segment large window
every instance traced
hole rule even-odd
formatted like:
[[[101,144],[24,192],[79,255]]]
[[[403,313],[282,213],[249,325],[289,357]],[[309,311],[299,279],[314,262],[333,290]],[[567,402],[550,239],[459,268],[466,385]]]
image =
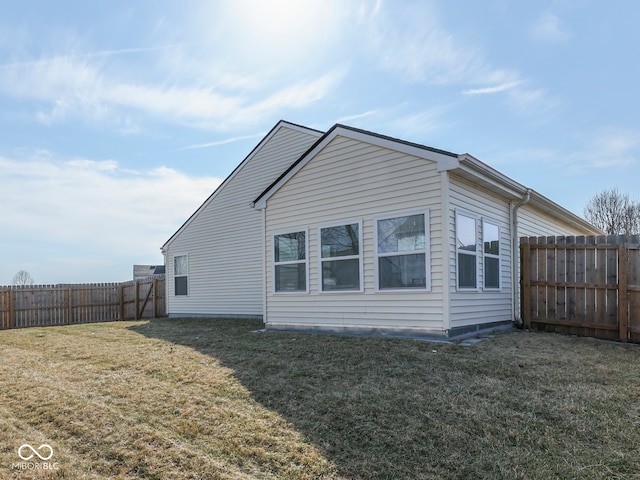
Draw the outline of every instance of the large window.
[[[427,267],[428,263],[427,252],[428,246],[427,217],[425,213],[381,219],[377,220],[377,245],[378,289],[427,289]]]
[[[498,225],[483,221],[484,266],[484,289],[500,289],[500,229]]]
[[[358,222],[350,224],[323,228],[320,228],[321,276],[321,291],[361,290],[361,255],[360,236],[361,226]]]
[[[276,292],[307,292],[307,263],[306,240],[306,231],[276,235],[274,237],[274,288]]]
[[[477,222],[476,218],[456,212],[456,233],[457,255],[457,266],[458,288],[463,289],[477,289],[477,257],[478,253],[477,240]]]
[[[174,257],[174,294],[178,296],[188,295],[188,259],[187,255],[180,255]]]

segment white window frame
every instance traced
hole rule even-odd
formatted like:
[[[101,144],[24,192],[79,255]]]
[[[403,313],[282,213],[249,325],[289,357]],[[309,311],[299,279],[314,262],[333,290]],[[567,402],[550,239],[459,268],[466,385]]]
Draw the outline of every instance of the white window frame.
[[[318,292],[322,294],[339,294],[360,293],[364,292],[363,263],[363,252],[364,248],[363,241],[363,222],[361,218],[357,220],[349,220],[334,222],[327,224],[319,225],[317,231],[318,265]],[[322,230],[324,229],[344,226],[353,224],[358,224],[358,241],[359,251],[358,255],[354,255],[322,258]],[[324,290],[323,285],[324,281],[323,276],[323,262],[332,261],[349,260],[358,259],[359,269],[359,289],[346,289]]]
[[[190,287],[189,262],[189,257],[188,253],[182,253],[178,254],[174,254],[173,257],[172,274],[173,272],[173,297],[186,297],[190,295],[191,288]],[[186,269],[187,273],[183,275],[177,275],[175,267],[176,265],[176,258],[185,256],[186,260]],[[179,294],[181,295],[176,294],[176,277],[186,277],[187,294]]]
[[[310,292],[309,287],[309,282],[310,278],[309,273],[309,231],[308,226],[304,228],[295,228],[284,231],[277,232],[272,234],[272,246],[271,250],[273,271],[272,272],[272,292],[276,295],[294,295],[307,294]],[[293,234],[296,233],[305,233],[305,259],[292,261],[276,262],[275,255],[275,237],[282,235]],[[276,266],[299,264],[304,262],[305,266],[305,290],[280,291],[276,290]]]
[[[479,291],[480,289],[479,275],[480,271],[479,264],[480,252],[479,237],[478,233],[479,219],[477,215],[460,210],[455,210],[455,230],[454,235],[456,247],[456,285],[458,291],[470,292]],[[458,243],[458,218],[461,216],[474,221],[475,227],[475,241],[476,249],[474,253],[468,250],[460,249]],[[460,285],[461,276],[460,275],[460,267],[459,254],[473,256],[475,259],[475,287],[463,286]]]
[[[501,253],[502,249],[501,227],[497,222],[483,218],[482,239],[483,270],[483,289],[489,291],[501,291],[502,287],[502,277],[501,273],[502,263],[502,257]],[[485,240],[486,225],[490,225],[498,229],[498,255],[486,253],[484,248]],[[486,283],[487,276],[486,275],[487,270],[485,258],[498,259],[498,286],[487,286]]]
[[[375,292],[379,293],[392,292],[420,292],[431,291],[431,273],[430,250],[431,245],[430,236],[430,213],[429,209],[423,209],[419,210],[395,212],[388,214],[373,217],[374,242],[374,252]],[[425,223],[425,248],[420,250],[380,253],[378,250],[378,222],[403,217],[415,216],[413,215],[424,215]],[[399,288],[380,288],[380,282],[379,259],[386,257],[421,254],[422,252],[425,256],[425,286],[412,288],[411,287]]]

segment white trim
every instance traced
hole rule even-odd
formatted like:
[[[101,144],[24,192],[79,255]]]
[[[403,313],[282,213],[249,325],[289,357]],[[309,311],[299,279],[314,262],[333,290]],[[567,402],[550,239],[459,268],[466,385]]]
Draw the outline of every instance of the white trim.
[[[448,171],[442,171],[440,174],[440,201],[441,215],[440,219],[441,241],[441,253],[443,278],[442,295],[442,309],[443,327],[447,332],[451,327],[451,293],[452,289],[450,261],[451,251],[451,235],[450,224],[451,214],[450,189],[450,175]],[[454,228],[455,226],[455,215],[454,217]]]
[[[317,249],[318,271],[317,275],[318,285],[318,292],[322,294],[339,294],[360,293],[364,293],[364,276],[363,259],[364,255],[363,232],[363,219],[351,220],[337,221],[317,226]],[[322,258],[322,229],[344,226],[353,224],[358,224],[358,240],[359,254],[346,256]],[[347,289],[323,290],[323,262],[330,261],[352,260],[358,258],[359,268],[359,289]]]
[[[275,295],[293,295],[308,294],[310,293],[309,284],[310,280],[309,273],[309,265],[310,261],[309,256],[309,228],[305,227],[297,228],[293,227],[293,228],[277,232],[271,234],[271,254],[272,276],[272,293]],[[275,262],[275,237],[281,235],[293,234],[294,233],[305,233],[305,257],[304,262],[300,260],[279,262]],[[281,291],[276,291],[276,266],[283,265],[288,265],[299,264],[304,263],[305,265],[305,290]]]
[[[460,209],[456,209],[454,219],[454,233],[456,257],[455,256],[456,272],[456,290],[462,292],[476,292],[480,290],[479,260],[480,254],[479,250],[478,233],[479,216]],[[461,216],[474,220],[475,224],[475,231],[476,249],[475,253],[459,249],[458,240],[458,217]],[[475,287],[466,287],[460,286],[459,258],[459,254],[474,256],[476,265],[476,272]]]
[[[482,220],[481,244],[483,273],[482,276],[482,287],[484,291],[493,292],[498,292],[502,291],[502,262],[503,264],[502,255],[502,229],[499,223],[496,221],[483,217]],[[484,247],[485,240],[486,224],[496,227],[498,230],[498,255],[490,254],[486,254]],[[492,258],[498,260],[498,287],[486,287],[486,265],[485,258]]]
[[[430,226],[430,212],[428,208],[409,211],[399,211],[373,217],[373,240],[374,262],[374,290],[376,293],[399,292],[407,293],[412,292],[418,292],[422,293],[431,291],[431,249]],[[425,248],[420,250],[382,253],[378,252],[378,221],[387,220],[404,217],[414,216],[417,215],[424,215],[425,241]],[[380,288],[379,265],[379,259],[384,257],[413,255],[421,253],[425,255],[425,286],[413,288]]]

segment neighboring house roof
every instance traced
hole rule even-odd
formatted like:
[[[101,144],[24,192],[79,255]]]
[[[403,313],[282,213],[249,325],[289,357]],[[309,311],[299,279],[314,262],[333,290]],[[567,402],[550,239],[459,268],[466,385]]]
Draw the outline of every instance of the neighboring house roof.
[[[288,128],[301,131],[319,136],[324,132],[307,127],[282,120],[280,120],[251,151],[245,158],[202,204],[184,223],[164,244],[160,249],[164,252],[175,238],[199,215],[201,211],[207,207],[216,197],[231,181],[237,174],[261,149],[276,133],[281,128]]]
[[[165,265],[133,265],[133,273],[134,279],[137,278],[147,277],[153,275],[159,275],[165,273]]]
[[[253,201],[252,205],[257,208],[265,208],[267,200],[329,143],[337,136],[341,136],[357,140],[409,154],[436,162],[440,171],[450,171],[510,200],[521,200],[528,196],[531,205],[544,210],[578,228],[594,234],[604,233],[580,217],[537,192],[515,181],[472,156],[468,154],[458,154],[352,127],[336,124],[328,131]]]

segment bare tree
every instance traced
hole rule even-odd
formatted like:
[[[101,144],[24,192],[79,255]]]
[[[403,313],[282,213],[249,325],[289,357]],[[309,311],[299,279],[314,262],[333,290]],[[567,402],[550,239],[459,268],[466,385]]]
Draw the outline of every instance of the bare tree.
[[[13,278],[12,284],[22,286],[33,285],[34,281],[32,277],[26,270],[21,270],[15,274]]]
[[[640,203],[631,200],[628,194],[623,194],[616,188],[601,191],[592,197],[585,208],[584,213],[586,220],[610,235],[631,235],[640,233]]]

